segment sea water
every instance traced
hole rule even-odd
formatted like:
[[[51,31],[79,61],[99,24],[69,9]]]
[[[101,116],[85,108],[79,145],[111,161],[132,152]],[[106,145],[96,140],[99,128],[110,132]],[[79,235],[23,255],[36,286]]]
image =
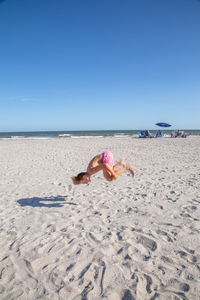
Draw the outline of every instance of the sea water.
[[[111,137],[116,138],[123,137],[127,137],[138,138],[139,134],[140,134],[140,130],[99,130],[95,131],[44,131],[22,132],[0,132],[0,139],[6,140],[29,139],[47,139],[56,138],[60,139],[66,138],[64,139],[73,138],[93,138],[97,137],[102,138]],[[195,136],[199,136],[200,134],[200,130],[190,130],[188,129],[183,131],[187,132],[190,135]],[[171,133],[172,130],[162,130],[164,137],[170,137]],[[152,130],[150,131],[152,135],[156,135],[156,130]]]

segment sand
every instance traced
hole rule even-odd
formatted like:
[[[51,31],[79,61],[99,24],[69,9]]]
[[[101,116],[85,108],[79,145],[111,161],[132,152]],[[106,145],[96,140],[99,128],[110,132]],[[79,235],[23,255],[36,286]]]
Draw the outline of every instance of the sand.
[[[123,138],[108,138],[32,140],[22,140],[0,141],[0,263],[0,300],[19,299],[33,300],[38,299],[93,300],[106,299],[111,300],[200,299],[200,154],[200,137],[189,137],[185,139],[162,138],[158,139],[140,139],[125,137]],[[112,151],[116,161],[122,158],[135,168],[135,178],[126,172],[115,182],[106,182],[101,173],[94,175],[90,185],[73,186],[70,176],[87,169],[87,164],[94,155],[107,150]]]

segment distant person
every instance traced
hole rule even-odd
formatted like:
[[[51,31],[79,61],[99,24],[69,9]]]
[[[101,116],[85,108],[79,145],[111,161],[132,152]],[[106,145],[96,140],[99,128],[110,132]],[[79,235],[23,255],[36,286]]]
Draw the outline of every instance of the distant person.
[[[186,132],[182,131],[182,138],[186,138],[189,134]]]
[[[189,134],[188,133],[183,131],[182,136],[184,138],[186,138]]]
[[[178,130],[177,137],[182,137],[182,131]]]
[[[152,136],[149,130],[146,130],[145,132],[145,136],[149,138],[152,138]]]
[[[171,136],[172,138],[176,138],[177,136],[177,132],[175,130],[171,132]]]
[[[77,175],[78,176],[73,176],[71,177],[74,184],[87,184],[91,181],[90,178],[92,175],[102,170],[105,178],[108,181],[116,180],[120,175],[127,171],[129,171],[134,177],[134,171],[132,167],[130,165],[126,166],[123,160],[122,160],[116,164],[114,164],[114,160],[113,155],[110,151],[106,151],[101,154],[96,155],[90,162],[87,169],[87,172],[82,172]]]
[[[156,137],[162,137],[162,131],[161,130],[157,130]]]

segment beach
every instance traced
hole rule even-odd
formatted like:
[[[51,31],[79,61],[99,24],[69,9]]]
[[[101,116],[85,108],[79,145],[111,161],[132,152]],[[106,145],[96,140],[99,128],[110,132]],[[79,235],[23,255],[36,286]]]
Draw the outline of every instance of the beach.
[[[187,299],[200,300],[200,173],[200,136],[190,136],[186,139],[176,138],[137,139],[129,137],[38,139],[0,140],[0,147],[0,217],[1,223],[0,232],[0,300],[10,299],[79,300],[98,300],[102,299],[115,300],[147,300],[160,299],[164,300]],[[112,151],[116,162],[122,159],[133,166],[135,173],[134,178],[128,172],[120,176],[116,181],[110,182],[106,181],[100,172],[92,176],[89,185],[73,185],[71,176],[87,170],[87,165],[93,156],[107,150]]]

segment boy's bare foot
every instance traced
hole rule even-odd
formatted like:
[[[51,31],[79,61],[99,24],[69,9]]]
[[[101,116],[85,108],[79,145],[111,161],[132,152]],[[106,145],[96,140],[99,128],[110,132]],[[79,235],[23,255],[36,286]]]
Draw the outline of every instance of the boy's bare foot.
[[[134,172],[133,168],[129,165],[125,168],[127,168],[127,170],[129,170],[132,175],[133,176],[134,176]]]
[[[120,160],[120,164],[124,167],[125,167],[125,162],[122,160]]]

